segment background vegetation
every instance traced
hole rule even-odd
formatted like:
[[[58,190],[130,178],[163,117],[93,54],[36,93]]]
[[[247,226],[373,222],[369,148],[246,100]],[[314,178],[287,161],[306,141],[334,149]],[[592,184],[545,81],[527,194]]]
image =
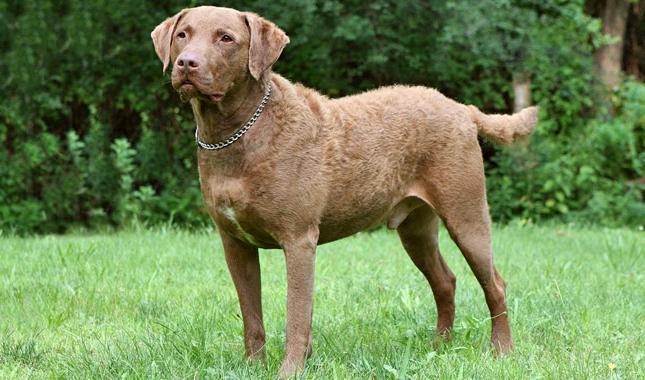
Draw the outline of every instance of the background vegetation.
[[[460,101],[475,104],[488,112],[512,112],[515,77],[529,81],[533,101],[542,107],[540,126],[528,147],[500,149],[484,142],[492,216],[496,221],[562,219],[610,225],[642,223],[645,210],[643,201],[645,169],[645,86],[642,81],[645,23],[643,2],[627,2],[624,66],[632,76],[609,88],[604,85],[594,69],[594,50],[617,40],[603,34],[602,11],[606,1],[471,0],[457,1],[331,0],[221,1],[217,4],[256,12],[278,23],[292,40],[275,69],[284,75],[335,97],[395,82],[429,85]],[[119,226],[132,223],[198,225],[208,221],[199,195],[192,137],[193,120],[188,106],[181,104],[163,75],[148,35],[155,25],[181,8],[203,3],[173,0],[127,2],[66,0],[0,1],[0,230],[20,232],[62,232],[75,227]]]

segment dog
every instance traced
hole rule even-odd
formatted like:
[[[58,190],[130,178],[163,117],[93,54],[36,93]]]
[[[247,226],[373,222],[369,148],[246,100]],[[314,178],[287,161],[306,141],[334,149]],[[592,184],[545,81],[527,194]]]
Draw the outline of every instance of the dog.
[[[164,71],[172,64],[172,86],[192,108],[197,126],[195,135],[201,192],[210,215],[220,233],[226,260],[237,292],[243,318],[245,354],[253,361],[265,361],[265,335],[261,303],[261,281],[258,248],[283,248],[287,273],[287,308],[286,351],[279,375],[282,379],[300,373],[312,351],[312,305],[316,247],[384,223],[396,230],[408,255],[430,284],[437,305],[437,337],[448,339],[454,319],[456,278],[440,255],[437,237],[439,221],[443,222],[483,288],[492,321],[491,343],[498,353],[507,353],[512,347],[504,284],[492,261],[491,224],[486,197],[484,171],[478,134],[496,143],[507,144],[526,139],[537,125],[537,107],[531,107],[512,115],[486,115],[471,105],[461,105],[429,87],[391,86],[332,100],[313,90],[291,82],[270,70],[290,40],[279,27],[258,15],[227,8],[205,6],[183,10],[159,24],[150,35]]]

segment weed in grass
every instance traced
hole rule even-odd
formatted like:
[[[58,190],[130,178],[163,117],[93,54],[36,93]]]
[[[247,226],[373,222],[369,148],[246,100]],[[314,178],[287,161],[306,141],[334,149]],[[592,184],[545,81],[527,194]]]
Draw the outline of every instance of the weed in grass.
[[[0,337],[0,365],[21,365],[35,368],[39,366],[44,359],[45,353],[38,347],[37,336],[26,338],[18,338],[13,336],[13,334],[2,334]]]

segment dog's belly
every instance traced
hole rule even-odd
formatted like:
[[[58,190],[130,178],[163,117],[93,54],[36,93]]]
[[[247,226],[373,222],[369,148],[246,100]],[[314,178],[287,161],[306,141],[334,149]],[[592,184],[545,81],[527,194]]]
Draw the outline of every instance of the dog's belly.
[[[387,218],[387,208],[380,210],[374,210],[375,212],[368,214],[353,215],[353,216],[341,218],[335,218],[329,217],[322,220],[319,226],[319,238],[318,243],[323,244],[344,238],[352,235],[358,232],[371,229],[383,223]]]
[[[390,202],[368,210],[352,210],[355,212],[334,216],[328,216],[321,219],[319,226],[319,235],[318,244],[323,244],[347,237],[361,231],[368,230],[384,223],[391,229],[397,228],[407,217],[415,209],[425,203],[417,197],[408,195],[400,199],[394,199]],[[217,221],[218,227],[228,234],[251,245],[261,248],[281,248],[279,243],[270,232],[262,228],[257,217],[248,218],[247,213],[239,211],[229,205],[220,205],[211,210]]]
[[[249,244],[261,248],[279,248],[280,244],[269,231],[265,230],[258,221],[259,217],[248,218],[245,214],[229,206],[219,206],[212,211],[219,227],[225,233]],[[318,244],[323,244],[341,239],[352,235],[358,232],[371,229],[390,220],[392,214],[397,214],[392,207],[385,207],[366,213],[358,213],[335,218],[328,218],[322,219],[319,225],[319,235]]]
[[[341,239],[359,232],[371,229],[385,223],[389,229],[396,229],[407,217],[410,213],[419,207],[427,203],[410,191],[401,196],[394,197],[383,203],[367,209],[354,209],[350,212],[346,213],[341,216],[336,216],[328,215],[322,219],[319,228],[320,233],[319,238],[319,244],[323,244],[329,242]]]

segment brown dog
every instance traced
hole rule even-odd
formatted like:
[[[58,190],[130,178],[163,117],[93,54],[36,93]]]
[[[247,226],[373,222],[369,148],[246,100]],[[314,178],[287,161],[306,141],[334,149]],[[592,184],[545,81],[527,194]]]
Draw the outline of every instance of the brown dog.
[[[481,284],[492,319],[492,343],[498,352],[506,352],[513,348],[505,298],[505,285],[492,262],[491,231],[481,153],[477,138],[478,133],[503,145],[528,136],[537,123],[537,110],[534,106],[514,115],[485,115],[473,106],[462,105],[429,88],[399,86],[387,87],[353,96],[332,100],[300,85],[292,83],[270,70],[289,41],[285,33],[272,23],[256,15],[225,8],[203,7],[184,10],[160,24],[152,33],[155,49],[165,68],[173,61],[172,84],[184,100],[190,100],[197,124],[199,176],[204,200],[221,236],[228,265],[237,291],[243,317],[245,352],[253,360],[264,360],[265,331],[263,325],[258,248],[282,248],[285,253],[288,283],[286,354],[279,376],[288,377],[301,371],[312,348],[311,324],[316,245],[333,241],[385,222],[389,228],[396,229],[409,256],[426,277],[434,294],[438,313],[437,334],[447,338],[454,321],[455,277],[440,255],[437,239],[438,222],[442,220]]]

